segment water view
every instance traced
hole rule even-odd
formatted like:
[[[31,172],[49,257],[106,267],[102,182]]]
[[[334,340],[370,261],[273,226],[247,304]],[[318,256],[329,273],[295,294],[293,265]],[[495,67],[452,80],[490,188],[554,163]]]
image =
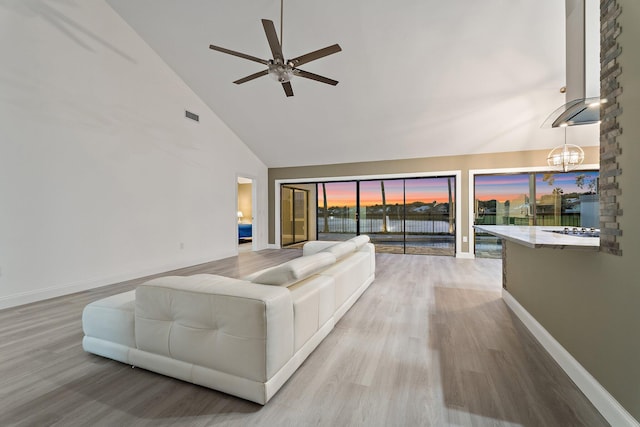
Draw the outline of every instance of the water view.
[[[436,254],[453,256],[455,252],[455,218],[454,214],[455,184],[455,177],[427,178],[319,183],[317,192],[318,196],[317,227],[319,240],[344,240],[356,234],[368,234],[380,252]]]

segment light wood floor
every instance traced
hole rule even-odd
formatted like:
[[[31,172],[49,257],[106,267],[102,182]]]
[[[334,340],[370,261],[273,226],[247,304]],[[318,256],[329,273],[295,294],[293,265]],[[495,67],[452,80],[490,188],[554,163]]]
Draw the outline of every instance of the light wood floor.
[[[509,311],[500,297],[501,260],[489,259],[471,260],[413,255],[377,254],[377,279],[293,376],[264,408],[260,405],[83,352],[81,345],[81,310],[88,302],[133,288],[141,281],[132,281],[20,307],[0,311],[0,426],[207,426],[211,425],[242,426],[597,426],[608,425],[564,373]],[[180,270],[180,275],[207,272],[237,277],[300,255],[300,250],[289,249],[242,253],[237,257]]]

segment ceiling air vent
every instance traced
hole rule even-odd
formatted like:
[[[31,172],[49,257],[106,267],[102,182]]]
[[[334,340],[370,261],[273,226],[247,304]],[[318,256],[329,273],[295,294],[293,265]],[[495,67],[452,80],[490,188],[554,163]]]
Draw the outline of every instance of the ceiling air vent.
[[[198,122],[199,122],[199,117],[198,115],[187,110],[185,110],[185,117],[195,121]]]

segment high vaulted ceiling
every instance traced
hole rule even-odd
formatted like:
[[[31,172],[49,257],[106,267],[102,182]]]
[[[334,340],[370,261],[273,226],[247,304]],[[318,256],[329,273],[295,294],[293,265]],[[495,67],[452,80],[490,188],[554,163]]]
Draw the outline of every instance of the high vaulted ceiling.
[[[273,20],[279,33],[280,21],[280,0],[108,0],[108,2],[187,84],[233,130],[268,167],[279,167],[553,148],[563,140],[559,130],[539,128],[547,116],[566,101],[558,89],[565,85],[564,2],[557,0],[380,0],[324,1],[284,0],[283,54],[289,59],[338,42],[344,51],[306,64],[301,69],[340,81],[335,87],[298,77],[291,80],[295,96],[287,99],[280,84],[265,76],[238,86],[231,82],[265,68],[260,64],[210,50],[209,43],[265,59],[272,58],[260,20],[264,18]]]

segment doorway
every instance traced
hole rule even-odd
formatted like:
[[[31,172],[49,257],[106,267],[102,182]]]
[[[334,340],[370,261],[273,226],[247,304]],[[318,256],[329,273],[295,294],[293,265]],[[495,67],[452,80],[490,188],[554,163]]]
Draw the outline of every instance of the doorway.
[[[253,193],[253,179],[244,177],[238,177],[237,180],[237,225],[238,247],[239,252],[250,251],[253,249],[254,224],[253,223],[254,200]]]

